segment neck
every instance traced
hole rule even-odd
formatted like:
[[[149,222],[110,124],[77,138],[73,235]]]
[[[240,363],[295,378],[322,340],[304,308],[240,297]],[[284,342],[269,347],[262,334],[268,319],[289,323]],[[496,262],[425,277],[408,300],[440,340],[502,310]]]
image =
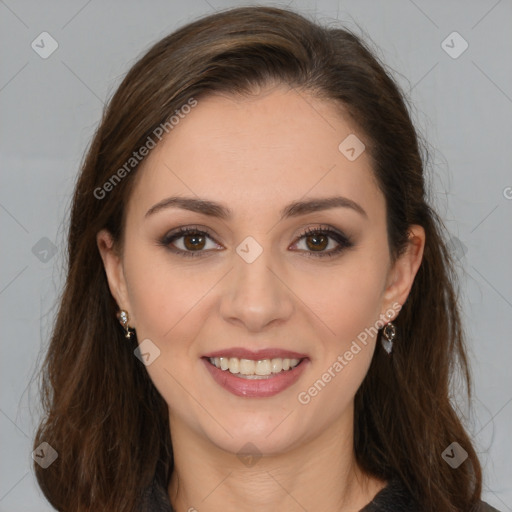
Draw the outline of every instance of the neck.
[[[384,487],[385,483],[363,473],[356,462],[353,450],[352,428],[349,435],[339,435],[346,430],[336,423],[311,441],[284,452],[266,456],[244,463],[236,455],[220,448],[209,440],[193,431],[174,417],[171,421],[171,433],[174,457],[174,468],[168,489],[171,502],[176,512],[211,512],[221,510],[228,512],[247,512],[260,509],[281,510],[302,512],[306,510],[335,510],[339,512],[359,510],[372,500],[376,493]]]

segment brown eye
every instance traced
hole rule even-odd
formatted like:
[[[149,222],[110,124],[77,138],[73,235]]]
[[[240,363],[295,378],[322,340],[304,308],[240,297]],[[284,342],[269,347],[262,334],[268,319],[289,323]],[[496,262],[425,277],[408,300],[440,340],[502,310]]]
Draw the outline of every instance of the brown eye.
[[[329,241],[329,237],[328,237],[321,233],[317,233],[306,236],[306,243],[309,248],[314,251],[321,251],[325,249],[328,245]]]
[[[193,234],[187,234],[182,237],[184,241],[184,246],[189,250],[198,250],[203,249],[206,244],[205,237],[199,233]]]
[[[166,247],[174,253],[189,257],[208,255],[215,246],[220,247],[209,233],[200,229],[193,227],[180,228],[168,234],[160,241],[160,245]],[[332,257],[342,252],[343,250],[354,246],[350,239],[342,233],[327,227],[325,228],[310,228],[304,233],[299,238],[295,245],[299,245],[304,240],[305,248],[299,250],[308,256],[323,257]],[[327,251],[331,243],[334,243],[334,247]],[[208,247],[208,242],[212,243],[212,246]]]
[[[183,228],[180,228],[166,235],[160,242],[161,245],[166,247],[174,253],[185,256],[200,256],[208,254],[211,248],[215,249],[218,244],[214,243],[212,236],[208,233],[200,229],[192,227],[187,227]],[[208,247],[208,243],[211,243],[210,247]]]
[[[297,245],[304,239],[305,247],[304,251],[306,256],[321,257],[329,257],[334,256],[342,252],[343,250],[354,246],[353,242],[345,235],[328,227],[323,228],[310,228],[303,233],[299,238]],[[334,247],[329,250],[326,250],[329,246],[332,240],[334,243]]]

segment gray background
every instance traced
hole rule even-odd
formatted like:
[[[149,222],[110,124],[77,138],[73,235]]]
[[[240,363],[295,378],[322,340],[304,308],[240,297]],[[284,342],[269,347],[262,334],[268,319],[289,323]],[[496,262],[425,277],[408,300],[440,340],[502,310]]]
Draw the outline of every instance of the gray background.
[[[2,259],[0,270],[0,305],[2,342],[0,404],[1,455],[0,460],[0,511],[51,511],[36,485],[31,465],[31,441],[38,418],[37,383],[31,380],[43,354],[63,278],[65,221],[73,185],[81,159],[100,117],[104,102],[113,92],[125,72],[149,46],[179,26],[199,16],[245,2],[213,0],[163,1],[30,1],[0,0],[0,151],[1,169],[0,216]],[[405,0],[381,1],[303,1],[288,2],[291,6],[326,23],[340,23],[370,38],[411,99],[413,118],[432,147],[429,176],[433,189],[433,202],[445,220],[458,259],[465,324],[468,332],[475,386],[474,400],[467,425],[474,439],[484,468],[484,499],[502,511],[512,511],[512,474],[511,457],[512,396],[511,347],[512,313],[511,229],[512,197],[512,0],[448,1]],[[30,45],[44,31],[49,32],[59,45],[54,53],[43,60]],[[465,52],[453,58],[463,47],[463,40],[447,36],[456,30],[469,45]]]

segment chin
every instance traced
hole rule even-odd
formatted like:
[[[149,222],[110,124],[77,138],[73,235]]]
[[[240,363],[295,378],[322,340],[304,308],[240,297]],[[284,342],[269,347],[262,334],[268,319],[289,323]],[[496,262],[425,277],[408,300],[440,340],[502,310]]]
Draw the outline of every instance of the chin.
[[[214,444],[224,450],[234,454],[253,449],[261,454],[270,455],[276,455],[293,449],[304,437],[308,430],[304,421],[297,423],[298,416],[280,408],[278,413],[274,405],[272,412],[265,408],[258,412],[253,410],[249,415],[241,411],[237,413],[231,412],[222,416],[221,427],[216,424],[210,417],[204,421],[208,422],[203,425],[203,434]]]

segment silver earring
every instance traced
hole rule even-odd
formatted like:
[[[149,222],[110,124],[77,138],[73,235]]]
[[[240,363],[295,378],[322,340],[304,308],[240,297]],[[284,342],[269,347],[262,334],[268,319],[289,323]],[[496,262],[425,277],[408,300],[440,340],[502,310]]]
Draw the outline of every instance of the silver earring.
[[[124,310],[120,310],[117,315],[117,316],[119,320],[126,332],[125,331],[125,336],[127,339],[131,338],[132,334],[133,334],[128,325],[129,317],[128,313]]]
[[[396,329],[394,324],[391,321],[387,324],[386,324],[382,330],[382,335],[381,342],[383,347],[389,355],[392,352],[394,340],[396,336]]]

